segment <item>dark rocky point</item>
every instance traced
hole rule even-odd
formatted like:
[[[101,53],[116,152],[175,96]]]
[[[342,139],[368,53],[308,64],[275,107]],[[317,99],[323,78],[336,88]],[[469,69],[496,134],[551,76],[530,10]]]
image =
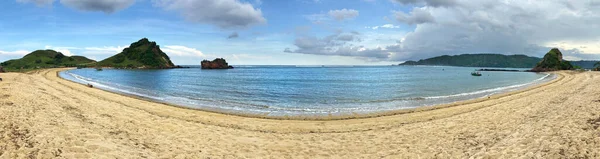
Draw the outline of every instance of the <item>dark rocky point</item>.
[[[207,60],[203,60],[201,63],[202,70],[203,69],[232,69],[233,67],[234,66],[229,66],[225,59],[221,58],[216,58],[215,60],[211,61]]]
[[[4,73],[5,71],[1,65],[0,68],[0,73]]]

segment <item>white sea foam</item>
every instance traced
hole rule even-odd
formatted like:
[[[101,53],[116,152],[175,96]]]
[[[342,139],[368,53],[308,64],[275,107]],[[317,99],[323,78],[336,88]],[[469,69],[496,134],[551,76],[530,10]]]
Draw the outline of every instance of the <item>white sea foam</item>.
[[[368,113],[413,108],[423,106],[447,103],[470,99],[483,97],[506,91],[514,90],[526,87],[554,77],[554,75],[548,74],[538,79],[526,83],[469,92],[450,95],[400,99],[382,100],[375,102],[347,102],[335,104],[327,103],[322,103],[294,105],[297,103],[285,103],[282,105],[261,105],[261,103],[244,103],[244,101],[229,101],[218,99],[209,99],[198,97],[174,96],[173,94],[159,93],[150,90],[128,86],[106,81],[99,81],[85,77],[66,71],[65,74],[71,76],[74,81],[85,84],[91,84],[98,88],[110,91],[137,96],[167,103],[199,109],[225,112],[251,114],[258,113],[256,114],[267,113],[273,116],[298,115],[322,115],[344,113]]]
[[[495,93],[500,92],[504,90],[509,90],[518,88],[534,84],[543,80],[550,76],[552,74],[546,74],[546,75],[542,77],[531,82],[526,83],[522,84],[518,84],[509,86],[495,88],[477,91],[464,93],[455,94],[451,95],[441,96],[423,97],[426,99],[434,99],[447,98],[465,96],[475,95],[479,94],[492,93],[492,94],[488,94],[485,96],[489,95],[493,95],[494,92]]]

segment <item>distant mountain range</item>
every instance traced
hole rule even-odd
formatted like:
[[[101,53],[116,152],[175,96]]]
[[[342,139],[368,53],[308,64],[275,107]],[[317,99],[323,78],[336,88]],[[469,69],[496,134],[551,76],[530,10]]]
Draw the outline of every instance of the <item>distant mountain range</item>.
[[[419,60],[420,61],[407,61],[399,65],[422,65],[445,66],[475,67],[485,67],[508,68],[531,68],[535,67],[538,62],[542,61],[542,58],[526,56],[527,55],[513,55],[491,54],[462,54],[453,56],[447,55],[439,56],[431,58]],[[594,68],[594,64],[599,61],[570,61],[572,65],[590,69]]]

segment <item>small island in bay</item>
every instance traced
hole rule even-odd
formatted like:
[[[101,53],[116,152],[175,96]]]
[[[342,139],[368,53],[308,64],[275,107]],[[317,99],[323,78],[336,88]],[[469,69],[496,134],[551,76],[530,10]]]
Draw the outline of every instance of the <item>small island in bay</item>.
[[[135,69],[159,69],[180,68],[172,63],[168,55],[161,50],[159,45],[157,45],[155,41],[150,41],[146,38],[145,38],[133,43],[127,48],[125,48],[122,52],[118,54],[101,61],[97,63],[97,66],[106,67],[122,68]]]
[[[229,66],[225,59],[221,58],[217,58],[212,61],[207,60],[203,60],[201,63],[201,68],[204,69],[231,69],[235,68],[233,66]]]
[[[557,48],[552,48],[544,57],[531,71],[534,72],[544,72],[551,71],[566,70],[570,70],[574,68],[570,62],[565,60],[563,60],[563,55],[559,49]]]

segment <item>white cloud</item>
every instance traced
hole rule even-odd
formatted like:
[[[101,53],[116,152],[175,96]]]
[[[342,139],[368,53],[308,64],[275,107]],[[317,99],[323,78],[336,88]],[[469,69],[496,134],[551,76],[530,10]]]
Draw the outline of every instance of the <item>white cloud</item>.
[[[20,58],[29,53],[31,53],[31,51],[24,50],[8,51],[4,51],[0,50],[0,63],[5,61],[7,60]]]
[[[172,45],[168,46],[164,46],[161,50],[166,53],[170,55],[177,56],[185,56],[200,57],[204,57],[205,55],[200,51],[194,48],[187,47],[185,46]]]
[[[53,0],[16,0],[17,2],[22,3],[34,3],[39,6],[46,6],[50,5],[55,1]]]
[[[80,10],[87,11],[101,11],[107,13],[111,13],[127,8],[132,5],[136,1],[134,0],[60,0],[61,3],[69,7]]]
[[[23,56],[27,54],[32,52],[24,50],[10,51],[4,51],[0,50],[0,55],[13,55],[13,56],[15,55],[20,56],[18,55]]]
[[[240,35],[236,32],[234,32],[228,36],[227,39],[232,39],[240,37],[238,36]]]
[[[364,28],[376,30],[380,28],[392,29],[396,29],[401,27],[396,25],[390,24],[383,24],[385,25],[377,26],[370,27],[368,26]]]
[[[407,14],[403,12],[398,12],[396,11],[394,12],[396,20],[400,22],[406,23],[411,25],[416,24],[430,23],[434,23],[435,22],[435,18],[433,17],[429,11],[430,8],[426,7],[421,7],[423,8],[415,8],[408,14]]]
[[[74,47],[57,47],[49,46],[45,46],[45,49],[49,49],[54,50],[61,53],[66,56],[71,56],[75,55],[71,52],[71,49],[78,49]]]
[[[127,47],[121,46],[106,46],[102,47],[86,47],[82,49],[79,49],[83,51],[83,54],[90,55],[113,55],[122,52],[123,49]]]
[[[354,42],[350,45],[339,45],[324,38],[298,39],[294,43],[299,49],[287,49],[286,52],[319,54],[324,55],[341,55],[359,57],[369,57],[392,61],[416,60],[441,55],[451,55],[469,53],[487,53],[520,54],[541,57],[552,47],[558,47],[571,59],[599,59],[600,55],[600,8],[600,1],[561,1],[557,0],[545,1],[538,1],[454,0],[447,1],[437,0],[393,0],[402,4],[413,5],[411,10],[407,12],[392,12],[395,21],[414,26],[414,29],[405,34],[394,43],[378,47],[361,47],[371,52],[357,52],[363,49],[354,49],[365,44],[360,42]],[[367,27],[380,30],[383,26]],[[345,48],[353,48],[340,52]]]
[[[410,4],[415,5],[424,5],[436,7],[446,7],[453,6],[457,4],[457,0],[394,0],[392,1],[397,2],[406,5]]]
[[[304,54],[323,55],[344,56],[363,57],[367,58],[380,60],[389,58],[392,53],[390,50],[396,50],[392,47],[379,47],[371,49],[365,47],[361,45],[355,45],[362,41],[359,34],[355,32],[351,33],[346,33],[338,32],[336,33],[322,38],[307,36],[302,36],[295,39],[294,45],[298,48],[294,50],[290,48],[286,48],[283,52],[290,53],[299,53]]]
[[[54,46],[45,46],[45,49],[49,49],[57,51],[62,53],[67,56],[80,55],[84,56],[95,55],[101,55],[103,58],[106,54],[111,56],[121,52],[126,47],[118,46],[114,46],[94,47],[86,47],[82,48],[78,47],[74,47]]]
[[[358,16],[359,14],[360,13],[356,10],[350,9],[342,9],[340,10],[330,10],[328,13],[329,16],[336,20],[341,21],[349,19],[352,19]]]
[[[99,11],[107,13],[111,13],[127,8],[133,4],[134,4],[136,0],[60,0],[60,3],[71,8],[79,10],[88,11]],[[17,2],[22,3],[34,3],[39,6],[47,6],[53,4],[55,0],[16,0]]]
[[[266,23],[266,20],[263,16],[261,10],[252,6],[252,4],[235,0],[154,0],[154,4],[167,10],[179,12],[183,17],[189,21],[214,25],[224,29],[246,28],[253,25],[262,24]]]
[[[404,38],[401,51],[396,55],[404,55],[391,58],[391,60],[419,59],[444,54],[482,53],[524,54],[541,57],[552,47],[557,47],[565,49],[570,49],[582,46],[588,46],[587,49],[579,48],[583,52],[572,56],[581,56],[585,53],[599,53],[590,43],[600,40],[599,21],[600,15],[598,2],[584,1],[506,1],[484,0],[480,1],[458,0],[444,7],[438,7],[431,5],[427,5],[420,7],[414,7],[408,16],[397,18],[398,21],[416,25],[415,30],[407,34]],[[560,42],[568,41],[568,47],[561,47]]]

